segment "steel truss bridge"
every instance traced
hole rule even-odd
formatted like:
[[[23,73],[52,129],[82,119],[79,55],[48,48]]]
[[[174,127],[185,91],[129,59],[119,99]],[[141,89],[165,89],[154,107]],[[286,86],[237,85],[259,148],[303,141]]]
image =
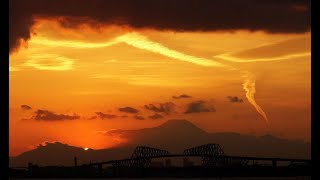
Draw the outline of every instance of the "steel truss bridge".
[[[152,159],[170,157],[202,157],[202,166],[209,167],[231,167],[236,164],[242,166],[247,166],[250,161],[267,161],[272,162],[272,166],[276,167],[278,162],[303,163],[307,165],[311,165],[311,160],[305,159],[297,159],[279,158],[257,157],[234,156],[226,155],[222,149],[219,144],[207,144],[184,150],[181,154],[170,154],[168,151],[149,147],[144,146],[140,146],[136,147],[136,148],[131,156],[131,158],[118,160],[114,160],[103,162],[91,163],[87,165],[97,167],[102,170],[102,165],[110,164],[114,167],[132,167],[145,168],[149,167]]]

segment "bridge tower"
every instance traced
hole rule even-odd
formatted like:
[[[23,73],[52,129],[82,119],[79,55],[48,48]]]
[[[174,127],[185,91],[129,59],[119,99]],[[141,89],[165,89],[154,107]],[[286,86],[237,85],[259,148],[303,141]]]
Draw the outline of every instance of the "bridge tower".
[[[197,155],[202,157],[203,166],[224,166],[228,164],[229,164],[229,159],[224,156],[226,156],[219,144],[205,144],[207,145],[203,145],[188,149],[184,150],[183,154],[186,155]]]
[[[169,154],[169,152],[165,150],[158,149],[145,146],[137,146],[134,151],[132,155],[130,160],[122,161],[113,163],[113,166],[117,166],[136,167],[144,168],[149,167],[151,160],[155,157],[159,157],[164,156]]]

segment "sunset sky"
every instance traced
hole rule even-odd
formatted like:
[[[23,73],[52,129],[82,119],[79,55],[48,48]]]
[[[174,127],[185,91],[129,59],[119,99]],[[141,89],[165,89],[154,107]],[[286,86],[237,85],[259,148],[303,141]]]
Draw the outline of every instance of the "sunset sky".
[[[273,3],[257,4],[258,10],[251,12],[253,17],[257,12],[257,23],[260,17],[268,23],[258,11],[262,6],[275,13],[269,18],[277,18],[277,12],[280,20],[273,25],[263,24],[252,27],[242,19],[236,22],[245,25],[226,28],[232,23],[223,12],[220,19],[226,18],[224,26],[221,19],[215,21],[222,23],[221,28],[211,27],[199,28],[202,22],[195,25],[187,24],[178,28],[171,26],[171,21],[165,22],[169,13],[163,16],[164,22],[158,20],[157,12],[153,13],[155,26],[129,18],[131,13],[124,13],[127,7],[119,10],[114,23],[103,15],[91,16],[97,6],[92,5],[92,11],[81,11],[84,0],[79,1],[80,13],[75,9],[70,10],[71,18],[67,15],[69,11],[52,11],[48,8],[43,10],[42,6],[59,6],[60,0],[50,1],[51,5],[42,5],[36,0],[32,0],[29,4],[12,1],[12,19],[16,21],[10,27],[10,49],[10,101],[9,105],[10,121],[10,155],[13,156],[34,148],[45,141],[57,141],[76,146],[98,149],[111,147],[126,143],[126,139],[104,135],[105,132],[115,129],[138,129],[157,126],[170,119],[186,119],[208,132],[234,132],[255,135],[270,134],[284,138],[310,141],[310,75],[311,37],[307,18],[309,1],[302,1],[301,5],[290,1],[278,4],[278,10]],[[288,8],[289,15],[293,18],[286,27],[281,21],[286,19],[286,15],[279,13],[284,7]],[[209,1],[204,1],[198,7],[194,7],[196,12]],[[29,15],[32,20],[31,24],[26,23],[25,19]],[[27,35],[17,32],[27,27]],[[210,18],[201,14],[195,18]],[[63,7],[70,8],[73,1]],[[141,2],[133,5],[141,7]],[[214,20],[202,23],[211,24]],[[218,14],[211,14],[216,19]],[[118,10],[114,8],[109,14]],[[24,13],[21,8],[27,8]]]

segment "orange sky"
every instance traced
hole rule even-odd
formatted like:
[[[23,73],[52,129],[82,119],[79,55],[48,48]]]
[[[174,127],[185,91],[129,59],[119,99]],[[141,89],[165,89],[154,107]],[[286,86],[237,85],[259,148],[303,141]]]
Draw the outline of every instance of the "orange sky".
[[[60,27],[58,23],[52,20],[39,19],[33,29],[33,35],[26,45],[10,55],[10,155],[16,155],[32,148],[36,145],[45,141],[58,141],[79,147],[102,148],[114,146],[126,141],[115,137],[102,136],[102,132],[114,129],[136,129],[155,126],[173,118],[183,118],[189,120],[201,128],[209,132],[229,131],[257,135],[268,133],[291,139],[302,139],[310,141],[310,50],[311,33],[297,34],[269,34],[262,32],[239,31],[189,32],[158,31],[147,29],[132,29],[127,27],[107,26],[96,30],[84,25],[76,29],[67,29]],[[160,113],[164,118],[155,120],[147,117],[156,114],[146,109],[143,105],[152,104],[157,105],[171,101],[175,108],[170,114]],[[81,118],[70,120],[37,120],[34,116],[38,109],[72,117],[76,115]],[[203,101],[209,107],[214,107],[215,112],[184,113],[189,103]],[[247,97],[243,84],[248,80],[251,76],[250,84],[255,89],[254,100],[263,112],[259,113]],[[136,114],[119,112],[120,107],[132,107],[140,111]],[[118,116],[110,119],[91,118],[99,112]],[[230,102],[227,96],[236,96],[244,102]],[[175,99],[171,97],[186,94],[192,98]],[[142,115],[146,120],[138,120],[133,117]],[[32,109],[23,109],[20,105],[28,105]],[[261,114],[265,113],[267,121]]]

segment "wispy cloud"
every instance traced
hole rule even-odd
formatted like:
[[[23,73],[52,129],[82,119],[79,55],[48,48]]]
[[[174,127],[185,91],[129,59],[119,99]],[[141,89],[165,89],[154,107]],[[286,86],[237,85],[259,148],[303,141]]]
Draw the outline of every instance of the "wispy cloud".
[[[225,67],[225,65],[211,59],[201,58],[203,57],[198,57],[186,54],[169,48],[159,43],[152,41],[146,37],[136,32],[132,32],[117,37],[109,41],[101,43],[96,43],[76,41],[57,40],[53,40],[41,37],[34,37],[29,41],[32,43],[44,45],[49,46],[59,47],[82,48],[99,48],[111,46],[115,44],[121,43],[125,43],[131,46],[141,49],[149,51],[155,53],[160,54],[167,57],[203,66],[216,67]]]
[[[187,105],[187,110],[186,108],[185,114],[195,113],[208,112],[214,112],[216,111],[215,108],[207,104],[205,101],[199,100],[200,101],[196,101],[191,103]]]
[[[156,113],[156,114],[149,116],[147,116],[151,119],[161,119],[164,117],[161,115]]]
[[[95,43],[79,41],[69,40],[55,40],[49,39],[42,37],[32,37],[29,42],[32,43],[37,44],[54,47],[60,47],[79,48],[83,49],[94,48],[101,48],[110,46],[115,44],[119,42],[115,41],[109,41],[101,43]]]
[[[140,111],[132,107],[127,107],[129,106],[126,107],[118,108],[119,111],[127,113],[135,114],[139,112]]]
[[[139,120],[144,120],[145,118],[144,117],[139,115],[132,116],[136,119]]]
[[[39,121],[55,121],[72,120],[79,119],[80,117],[79,115],[75,114],[72,115],[60,114],[55,113],[48,110],[44,110],[38,109],[40,110],[35,111],[35,116],[34,116],[30,119],[33,119]]]
[[[12,72],[20,71],[20,68],[11,66],[9,66],[9,71]]]
[[[19,107],[23,110],[31,110],[33,108],[31,106],[27,105],[22,105]]]
[[[256,58],[252,59],[240,58],[227,54],[219,55],[215,56],[216,58],[220,58],[227,61],[236,62],[265,62],[274,61],[287,60],[295,58],[306,57],[311,56],[311,53],[309,52],[302,52],[304,53],[289,54],[281,56],[276,57],[264,58]]]
[[[167,102],[165,103],[159,103],[159,105],[158,106],[153,104],[149,104],[144,106],[147,110],[152,111],[158,113],[164,113],[168,114],[172,112],[175,105],[173,105],[175,104],[171,102]]]
[[[29,56],[29,59],[23,64],[26,66],[32,67],[39,70],[48,70],[59,71],[72,70],[73,68],[74,60],[66,57],[55,54],[41,54],[39,55],[35,55]]]
[[[227,96],[227,98],[228,98],[230,102],[235,103],[243,103],[243,99],[240,98],[236,96]]]
[[[301,38],[296,38],[278,41],[264,44],[251,48],[234,52],[230,52],[213,56],[214,58],[218,58],[226,61],[237,62],[263,62],[276,61],[287,60],[297,58],[307,57],[311,56],[310,47],[311,43],[309,38],[303,37]]]
[[[178,96],[172,96],[173,99],[181,99],[190,98],[192,97],[186,94],[182,94]]]
[[[151,41],[147,37],[143,36],[138,33],[134,32],[133,32],[121,36],[116,38],[116,41],[121,42],[123,42],[134,47],[141,49],[150,51],[159,54],[175,59],[192,63],[203,66],[223,67],[226,66],[222,64],[213,60],[208,59],[189,55],[170,49],[169,48],[164,46],[159,43]]]
[[[116,59],[108,59],[110,60],[105,60],[104,63],[114,63],[119,61]]]
[[[110,114],[106,114],[102,112],[95,112],[96,115],[101,119],[113,119],[117,117],[117,115]]]

